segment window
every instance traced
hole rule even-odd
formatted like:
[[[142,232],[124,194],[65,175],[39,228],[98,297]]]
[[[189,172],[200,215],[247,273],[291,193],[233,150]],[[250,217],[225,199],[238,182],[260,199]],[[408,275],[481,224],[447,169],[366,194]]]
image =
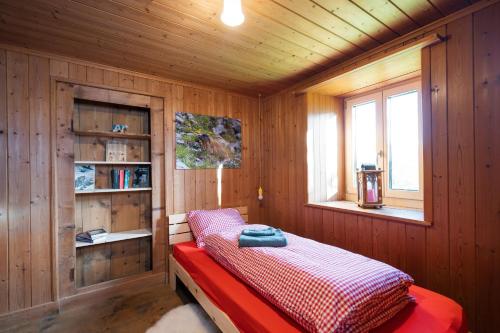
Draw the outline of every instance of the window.
[[[422,130],[421,89],[418,80],[388,89],[367,95],[354,97],[347,100],[345,113],[346,125],[346,187],[348,200],[356,200],[356,171],[364,164],[375,164],[384,170],[384,200],[388,205],[416,208],[422,208],[423,190],[422,155]]]

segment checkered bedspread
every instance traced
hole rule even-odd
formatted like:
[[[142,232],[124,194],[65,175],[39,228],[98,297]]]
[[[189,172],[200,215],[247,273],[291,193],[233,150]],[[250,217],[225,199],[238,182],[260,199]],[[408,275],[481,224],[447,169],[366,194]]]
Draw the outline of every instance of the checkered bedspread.
[[[408,295],[408,288],[414,282],[410,276],[388,265],[345,250],[287,233],[289,245],[282,248],[238,248],[238,238],[243,228],[256,227],[260,225],[233,226],[228,230],[207,236],[205,240],[207,252],[223,266],[248,284],[310,332],[365,332],[380,325],[392,317],[413,299]]]

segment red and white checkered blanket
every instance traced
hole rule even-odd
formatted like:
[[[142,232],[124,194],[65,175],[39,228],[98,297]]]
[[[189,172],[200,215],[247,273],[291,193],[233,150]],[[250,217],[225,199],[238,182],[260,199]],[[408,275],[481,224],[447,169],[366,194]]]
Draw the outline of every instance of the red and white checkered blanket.
[[[408,288],[414,282],[410,276],[401,271],[381,262],[328,245],[287,233],[288,246],[280,248],[261,247],[257,248],[238,248],[238,238],[242,230],[249,227],[259,227],[260,225],[234,226],[227,230],[205,237],[205,247],[209,254],[223,266],[248,284],[310,332],[366,332],[380,325],[392,317],[413,299],[408,294]]]

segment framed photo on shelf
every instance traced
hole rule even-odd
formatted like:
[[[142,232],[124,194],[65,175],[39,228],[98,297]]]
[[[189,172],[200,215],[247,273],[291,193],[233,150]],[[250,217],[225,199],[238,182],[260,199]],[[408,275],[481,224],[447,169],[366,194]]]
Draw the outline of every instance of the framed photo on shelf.
[[[127,160],[127,145],[123,143],[114,141],[108,141],[106,144],[106,161],[111,162],[126,162]]]

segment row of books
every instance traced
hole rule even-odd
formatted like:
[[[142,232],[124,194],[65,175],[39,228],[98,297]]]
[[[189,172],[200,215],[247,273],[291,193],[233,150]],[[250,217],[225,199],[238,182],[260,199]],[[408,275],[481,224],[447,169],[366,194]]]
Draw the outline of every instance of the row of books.
[[[113,189],[127,189],[132,187],[137,188],[145,187],[149,187],[149,167],[137,167],[134,171],[133,177],[129,169],[111,169],[111,184]]]
[[[130,170],[124,169],[112,169],[111,172],[111,178],[112,188],[115,189],[128,189],[130,186],[131,173]]]

